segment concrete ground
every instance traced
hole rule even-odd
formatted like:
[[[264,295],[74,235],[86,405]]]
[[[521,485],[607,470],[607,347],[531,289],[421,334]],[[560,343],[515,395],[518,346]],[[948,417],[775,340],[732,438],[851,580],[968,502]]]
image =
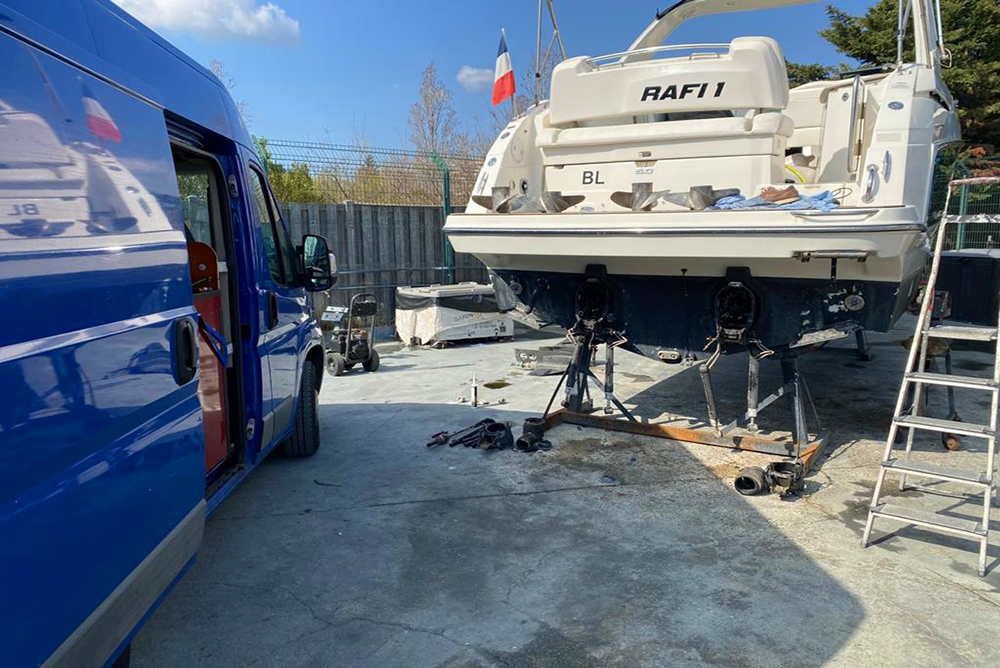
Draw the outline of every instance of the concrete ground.
[[[897,342],[907,337],[913,320],[905,320],[894,333],[872,337],[876,360],[866,363],[823,352],[809,354],[800,365],[833,436],[827,455],[800,498],[741,497],[731,484],[738,468],[767,460],[756,454],[564,426],[550,432],[555,448],[544,454],[424,446],[432,432],[461,428],[487,416],[519,422],[542,411],[557,379],[530,376],[513,365],[513,348],[555,343],[559,335],[524,335],[516,342],[386,353],[380,371],[326,379],[320,398],[324,445],[312,460],[268,459],[209,519],[199,560],[133,643],[134,666],[243,666],[443,667],[452,668],[700,666],[999,666],[1000,571],[994,546],[986,579],[976,576],[976,543],[887,522],[876,523],[877,544],[862,551],[859,542],[906,351]],[[644,416],[705,414],[697,371],[620,354],[618,392]],[[715,384],[727,417],[738,411],[745,380],[744,357],[722,359]],[[982,469],[982,445],[969,439],[953,454],[925,435],[915,448],[926,460]],[[963,418],[985,422],[989,406],[985,393],[958,391]],[[957,351],[955,372],[978,376],[990,372],[991,355]],[[505,387],[482,390],[487,408],[457,404],[473,376]],[[979,506],[946,496],[933,507],[974,518]],[[931,394],[931,414],[944,416],[944,391]],[[783,403],[765,425],[788,424]],[[763,363],[764,382],[776,383],[776,364]],[[919,492],[899,492],[890,495],[930,504]]]

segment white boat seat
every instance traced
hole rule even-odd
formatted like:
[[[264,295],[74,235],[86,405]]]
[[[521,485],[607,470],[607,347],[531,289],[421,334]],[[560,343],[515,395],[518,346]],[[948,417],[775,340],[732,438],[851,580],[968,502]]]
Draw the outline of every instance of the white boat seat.
[[[601,59],[576,58],[559,64],[553,72],[550,108],[535,117],[535,142],[542,155],[548,189],[586,197],[582,206],[607,212],[618,207],[609,198],[614,191],[629,191],[636,179],[652,183],[654,190],[665,189],[682,192],[692,186],[710,184],[719,188],[737,188],[748,194],[766,185],[783,183],[785,147],[794,129],[793,120],[781,112],[789,100],[785,64],[777,43],[768,37],[734,39],[729,45],[661,47],[643,55],[681,49],[695,52],[688,56],[600,65]]]
[[[635,160],[637,144],[648,152],[647,159],[653,160],[692,157],[717,157],[743,155],[784,156],[784,143],[793,131],[793,121],[779,112],[754,113],[743,116],[609,126],[560,128],[546,127],[537,129],[536,142],[543,155],[545,164],[563,164],[571,162]]]
[[[599,65],[600,60],[583,57],[569,59],[557,65],[552,74],[550,112],[552,125],[561,126],[614,119],[627,123],[634,122],[631,117],[682,112],[747,109],[780,110],[787,106],[789,97],[786,67],[780,49],[774,40],[766,37],[735,38],[729,45],[699,45],[663,47],[668,53],[675,50],[693,51],[688,56]]]

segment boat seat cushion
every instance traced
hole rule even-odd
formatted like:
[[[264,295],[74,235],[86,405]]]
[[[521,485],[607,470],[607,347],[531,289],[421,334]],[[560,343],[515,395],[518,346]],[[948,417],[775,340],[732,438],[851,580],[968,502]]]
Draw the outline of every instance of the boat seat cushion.
[[[598,162],[638,159],[637,148],[648,152],[648,159],[667,159],[697,156],[710,157],[745,155],[770,155],[783,157],[785,142],[793,131],[793,121],[779,111],[737,117],[655,122],[625,125],[570,128],[542,127],[537,129],[536,141],[543,154],[545,164],[581,163],[591,160]]]
[[[633,117],[682,112],[747,109],[778,110],[786,108],[789,100],[787,73],[783,57],[776,41],[765,37],[746,37],[733,40],[727,49],[698,53],[698,45],[691,46],[692,53],[688,56],[607,64],[599,67],[585,57],[572,58],[560,63],[553,71],[550,95],[551,124],[561,126],[620,118],[623,125],[633,123]]]

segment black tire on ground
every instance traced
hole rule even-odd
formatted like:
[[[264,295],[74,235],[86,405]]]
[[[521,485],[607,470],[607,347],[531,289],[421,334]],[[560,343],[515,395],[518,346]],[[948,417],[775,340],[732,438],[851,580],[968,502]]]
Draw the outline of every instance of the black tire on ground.
[[[307,360],[303,366],[301,387],[297,411],[294,417],[294,427],[291,435],[282,445],[283,453],[290,457],[310,457],[317,451],[320,444],[320,433],[318,415],[318,394],[316,370],[312,361]]]
[[[342,374],[346,367],[344,357],[338,353],[329,352],[326,356],[326,367],[327,373],[334,376],[338,376]]]
[[[380,365],[380,361],[378,353],[374,348],[372,348],[370,357],[362,363],[365,370],[370,372],[374,372],[378,369]]]

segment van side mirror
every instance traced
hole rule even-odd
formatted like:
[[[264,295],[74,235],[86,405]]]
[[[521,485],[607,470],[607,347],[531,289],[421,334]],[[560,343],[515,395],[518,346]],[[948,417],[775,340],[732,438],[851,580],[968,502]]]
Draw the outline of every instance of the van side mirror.
[[[308,234],[303,237],[301,249],[302,256],[301,261],[304,272],[304,286],[307,291],[314,292],[329,290],[336,282],[336,262],[334,257],[329,251],[327,240],[323,236]]]

